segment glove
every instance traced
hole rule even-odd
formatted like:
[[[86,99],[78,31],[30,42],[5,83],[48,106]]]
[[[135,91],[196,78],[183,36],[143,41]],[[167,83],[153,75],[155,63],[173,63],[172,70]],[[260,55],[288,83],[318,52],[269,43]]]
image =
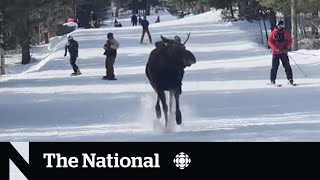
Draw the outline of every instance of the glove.
[[[285,48],[283,49],[280,50],[286,53],[290,52],[291,50],[288,48]]]
[[[103,55],[108,55],[109,52],[108,49],[106,50],[105,51]]]
[[[64,56],[65,58],[67,54],[64,54]]]

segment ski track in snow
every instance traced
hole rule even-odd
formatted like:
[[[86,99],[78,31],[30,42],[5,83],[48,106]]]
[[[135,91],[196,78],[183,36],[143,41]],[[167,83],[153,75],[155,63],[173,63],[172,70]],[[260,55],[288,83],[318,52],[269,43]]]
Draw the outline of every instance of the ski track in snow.
[[[183,119],[183,125],[179,127],[175,125],[174,117],[172,117],[168,128],[163,127],[163,119],[157,121],[154,108],[156,97],[145,75],[145,66],[150,52],[155,45],[138,45],[141,34],[140,27],[106,28],[84,30],[80,29],[72,33],[80,46],[77,63],[84,75],[70,78],[71,68],[68,57],[63,57],[64,51],[63,46],[65,42],[63,38],[56,38],[50,48],[51,52],[46,58],[22,72],[11,69],[10,74],[0,77],[0,141],[7,141],[320,141],[320,103],[317,99],[320,89],[319,58],[308,54],[320,54],[320,52],[301,50],[305,54],[289,53],[310,77],[306,78],[292,62],[295,80],[300,86],[292,87],[285,85],[280,88],[267,86],[271,65],[271,54],[266,48],[253,41],[252,33],[259,38],[259,25],[245,22],[228,23],[221,21],[217,11],[177,20],[167,16],[168,20],[158,24],[151,24],[150,28],[153,42],[160,40],[160,34],[171,38],[178,33],[184,41],[188,32],[192,33],[186,47],[196,55],[197,64],[187,68],[183,82],[183,93],[181,97],[181,108]],[[115,71],[118,81],[105,81],[100,79],[105,73],[103,51],[102,47],[110,30],[121,44],[115,66]],[[277,83],[287,84],[283,67],[279,67]],[[146,35],[145,42],[149,41]]]

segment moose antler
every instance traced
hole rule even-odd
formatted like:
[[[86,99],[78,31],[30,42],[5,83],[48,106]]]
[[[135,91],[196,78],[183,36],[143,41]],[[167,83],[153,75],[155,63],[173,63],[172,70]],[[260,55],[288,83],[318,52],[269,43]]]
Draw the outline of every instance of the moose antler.
[[[187,43],[190,37],[190,31],[187,35],[187,39],[186,40],[183,44],[184,45]]]

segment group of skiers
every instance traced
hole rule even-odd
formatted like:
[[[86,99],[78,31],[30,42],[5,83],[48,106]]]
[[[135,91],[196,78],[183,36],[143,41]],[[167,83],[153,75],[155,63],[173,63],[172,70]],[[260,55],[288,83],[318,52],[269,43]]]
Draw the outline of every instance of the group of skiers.
[[[131,18],[131,23],[133,26],[137,26],[139,22],[139,25],[141,25],[141,23],[142,19],[140,13],[138,18],[136,15],[137,14],[133,14]]]
[[[113,33],[109,32],[107,35],[107,40],[103,47],[103,49],[106,51],[102,54],[106,56],[105,66],[106,70],[106,76],[103,76],[103,79],[110,80],[116,80],[114,72],[114,66],[115,60],[117,56],[117,49],[118,49],[120,45],[118,41],[114,38]],[[68,35],[68,41],[65,47],[65,52],[64,56],[66,56],[68,51],[69,52],[70,58],[70,63],[72,67],[74,72],[70,75],[72,76],[76,76],[81,75],[81,73],[78,66],[76,65],[76,61],[78,57],[78,50],[79,46],[77,41],[74,39],[72,35]]]
[[[137,26],[138,24],[141,25],[143,18],[142,20],[140,13],[137,18],[136,14],[133,14],[131,18],[131,23],[133,26]],[[157,16],[157,21],[156,19],[155,23],[160,23],[160,16]]]
[[[112,80],[116,80],[114,72],[114,66],[115,60],[117,56],[117,50],[119,47],[119,42],[114,38],[113,33],[109,32],[107,36],[108,40],[107,41],[103,47],[105,51],[103,55],[106,55],[106,60],[105,64],[106,70],[106,76],[103,76],[103,79]],[[78,50],[79,46],[77,41],[71,36],[73,35],[69,35],[67,44],[65,46],[65,52],[64,56],[66,56],[68,51],[70,55],[70,63],[72,67],[74,72],[70,75],[72,76],[76,76],[81,75],[81,73],[78,66],[76,65],[76,61],[78,57]],[[151,35],[149,29],[149,23],[145,15],[144,18],[140,20],[139,19],[139,23],[142,27],[142,33],[141,42],[139,43],[143,44],[143,40],[146,33],[147,33],[150,42],[152,45],[152,40]],[[93,11],[91,11],[91,24],[92,28],[96,28],[97,21],[97,17]],[[115,21],[115,26],[120,27],[118,26],[118,22],[116,19]],[[132,23],[136,24],[134,17]]]
[[[271,33],[268,38],[268,44],[272,51],[272,66],[270,76],[270,80],[272,85],[276,85],[276,79],[279,65],[281,60],[283,66],[288,80],[291,85],[295,85],[293,78],[293,73],[290,64],[289,60],[288,53],[291,49],[292,43],[292,38],[290,33],[285,29],[285,25],[283,21],[278,21],[275,27]],[[103,77],[103,79],[112,80],[116,80],[114,72],[114,66],[115,60],[117,56],[117,50],[119,47],[119,42],[114,38],[113,33],[109,32],[107,36],[108,39],[106,43],[103,47],[105,51],[106,59],[105,65],[106,69],[106,76]],[[69,51],[70,57],[70,63],[74,71],[71,75],[73,76],[82,74],[76,64],[76,60],[78,56],[78,43],[73,38],[70,34],[68,37],[68,42],[65,47],[65,56],[67,55],[67,51]],[[141,20],[142,31],[141,44],[142,44],[145,33],[147,33],[151,44],[152,44],[152,41],[149,29],[149,23],[145,15],[143,20]],[[181,44],[181,40],[179,36],[175,36],[174,40]]]

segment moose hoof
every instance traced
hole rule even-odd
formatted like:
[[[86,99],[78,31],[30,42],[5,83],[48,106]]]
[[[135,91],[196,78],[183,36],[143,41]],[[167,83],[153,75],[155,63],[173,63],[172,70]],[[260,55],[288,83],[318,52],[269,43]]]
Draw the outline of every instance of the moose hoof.
[[[176,116],[176,121],[178,125],[181,125],[182,121],[182,118],[181,113],[177,113]]]
[[[156,113],[157,119],[161,119],[161,111],[157,111]]]

